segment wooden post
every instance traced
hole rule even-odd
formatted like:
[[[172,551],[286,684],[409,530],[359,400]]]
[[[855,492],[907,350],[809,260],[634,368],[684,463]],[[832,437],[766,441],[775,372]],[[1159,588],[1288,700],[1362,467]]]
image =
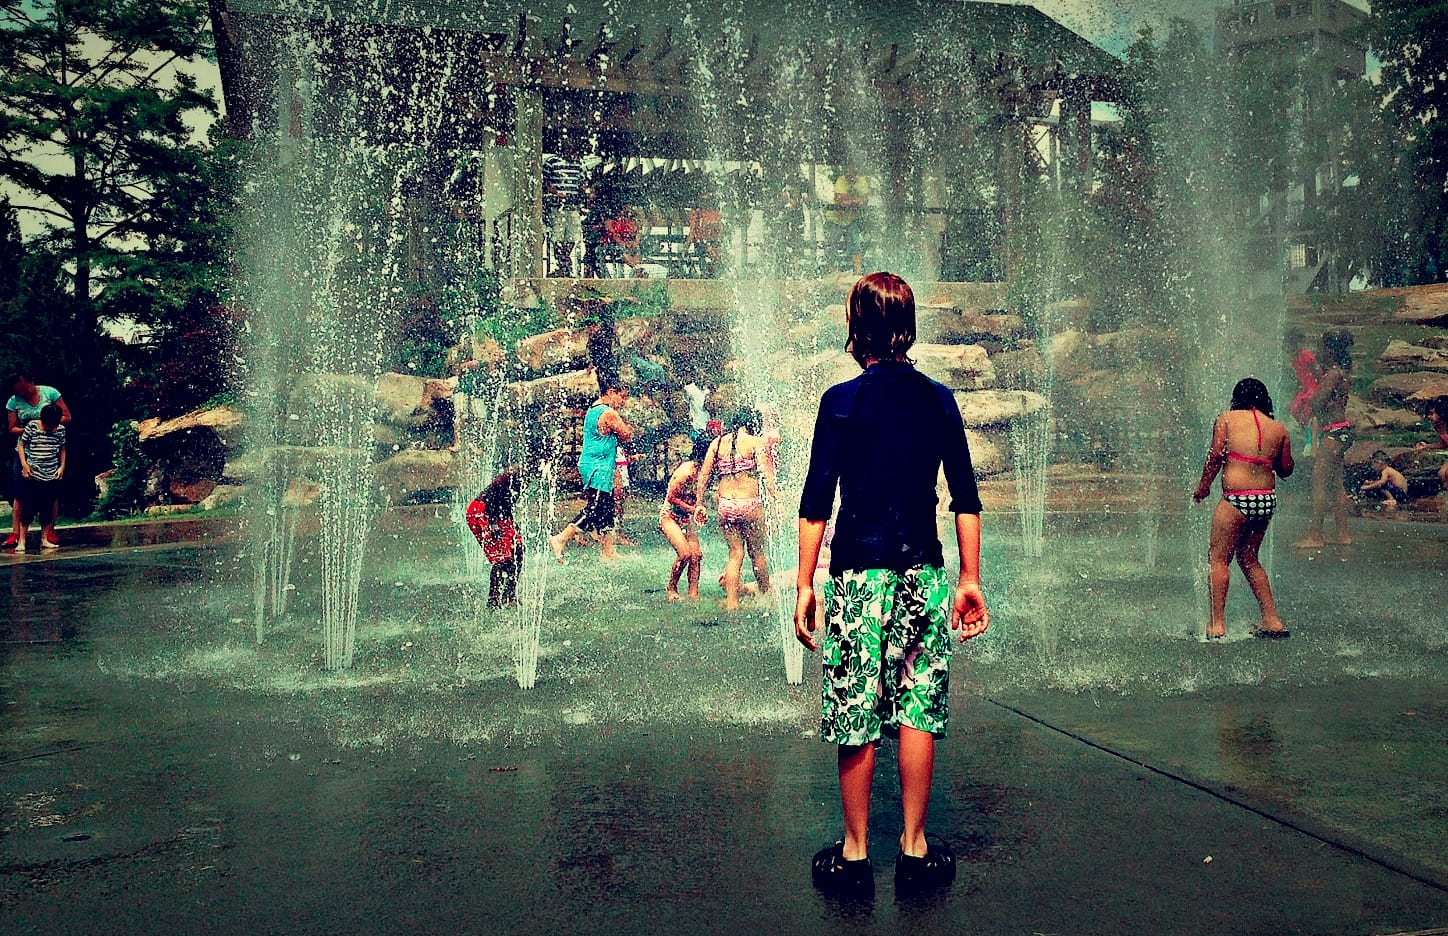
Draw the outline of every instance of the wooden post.
[[[547,268],[544,237],[542,202],[542,171],[543,119],[542,96],[538,89],[510,88],[516,124],[509,144],[513,152],[511,181],[512,199],[515,213],[510,274],[514,277],[544,277]]]

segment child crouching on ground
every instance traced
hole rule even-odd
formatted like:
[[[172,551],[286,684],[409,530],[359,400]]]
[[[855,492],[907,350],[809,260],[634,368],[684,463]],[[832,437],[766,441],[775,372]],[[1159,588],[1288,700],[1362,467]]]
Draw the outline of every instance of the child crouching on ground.
[[[897,275],[880,272],[864,277],[853,286],[847,304],[847,348],[865,373],[826,391],[821,400],[801,503],[795,622],[798,639],[811,650],[816,649],[814,575],[824,532],[838,486],[840,502],[830,565],[823,659],[821,740],[838,745],[839,780],[844,816],[844,838],[814,855],[811,874],[817,887],[838,896],[865,897],[873,894],[873,873],[867,850],[867,830],[876,747],[884,734],[897,738],[904,829],[894,870],[897,895],[947,886],[955,877],[954,857],[945,845],[925,842],[925,822],[932,780],[935,741],[946,733],[951,628],[964,640],[984,632],[990,620],[979,582],[980,502],[960,413],[949,390],[916,371],[906,355],[915,338],[915,305],[910,287]],[[962,567],[953,589],[947,577],[936,522],[936,478],[943,465],[949,487]]]
[[[22,477],[23,493],[21,499],[23,506],[15,552],[26,552],[26,538],[31,517],[26,514],[38,516],[42,525],[41,544],[43,550],[59,548],[53,531],[58,509],[58,489],[66,465],[66,429],[61,423],[63,413],[57,404],[49,403],[40,410],[40,418],[27,423],[19,439],[17,450]]]
[[[1371,455],[1371,465],[1373,470],[1379,473],[1377,480],[1363,483],[1359,490],[1363,492],[1375,490],[1382,492],[1383,506],[1388,510],[1394,510],[1407,499],[1408,482],[1404,474],[1392,466],[1385,451],[1377,450]]]
[[[514,523],[513,512],[516,499],[521,490],[520,469],[516,465],[498,474],[468,506],[466,512],[467,525],[477,539],[492,567],[490,573],[488,606],[493,609],[503,605],[517,605],[516,587],[523,556],[523,543]]]

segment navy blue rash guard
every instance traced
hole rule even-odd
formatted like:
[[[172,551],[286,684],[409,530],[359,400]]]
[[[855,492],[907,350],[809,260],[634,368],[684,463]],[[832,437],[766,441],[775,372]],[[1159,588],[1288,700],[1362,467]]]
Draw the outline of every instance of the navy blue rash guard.
[[[950,391],[904,362],[876,362],[855,379],[831,387],[822,397],[814,431],[809,468],[801,499],[799,517],[819,522],[830,518],[837,484],[840,492],[840,510],[832,543],[831,576],[850,570],[878,569],[902,571],[917,566],[943,566],[943,553],[936,526],[937,478],[942,463],[950,492],[952,513],[979,514],[982,509],[960,412]]]

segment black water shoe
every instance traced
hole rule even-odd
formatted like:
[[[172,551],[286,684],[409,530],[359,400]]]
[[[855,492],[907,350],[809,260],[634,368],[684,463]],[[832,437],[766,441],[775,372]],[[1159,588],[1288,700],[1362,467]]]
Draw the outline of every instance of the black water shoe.
[[[940,841],[928,844],[926,855],[917,857],[899,853],[895,865],[895,886],[897,895],[909,895],[926,893],[948,887],[954,880],[956,873],[956,862],[952,851]]]
[[[874,877],[872,863],[868,857],[855,860],[846,860],[843,856],[843,841],[841,840],[817,852],[812,861],[812,879],[815,886],[823,892],[832,896],[855,899],[868,899],[874,896]]]

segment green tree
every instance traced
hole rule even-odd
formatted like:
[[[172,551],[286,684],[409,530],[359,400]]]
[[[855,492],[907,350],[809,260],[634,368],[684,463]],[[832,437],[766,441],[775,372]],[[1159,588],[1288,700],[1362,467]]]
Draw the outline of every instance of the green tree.
[[[1365,195],[1394,200],[1397,216],[1386,219],[1394,225],[1389,237],[1404,239],[1409,251],[1406,265],[1387,264],[1379,272],[1421,283],[1448,280],[1448,161],[1448,49],[1448,0],[1374,0],[1369,26],[1371,47],[1381,65],[1380,102],[1399,135],[1397,147],[1391,139],[1382,141],[1399,159],[1387,162],[1379,154],[1359,153],[1359,163],[1349,168],[1359,171]],[[1407,181],[1410,199],[1395,199],[1391,187]]]
[[[172,263],[185,248],[176,242],[191,230],[177,219],[190,211],[208,174],[205,148],[194,140],[188,118],[207,118],[215,112],[214,101],[182,67],[210,53],[207,4],[188,0],[3,0],[0,4],[0,177],[26,193],[19,210],[38,214],[49,225],[45,240],[65,258],[84,317],[94,324],[104,310],[117,315],[157,289],[155,262]]]

